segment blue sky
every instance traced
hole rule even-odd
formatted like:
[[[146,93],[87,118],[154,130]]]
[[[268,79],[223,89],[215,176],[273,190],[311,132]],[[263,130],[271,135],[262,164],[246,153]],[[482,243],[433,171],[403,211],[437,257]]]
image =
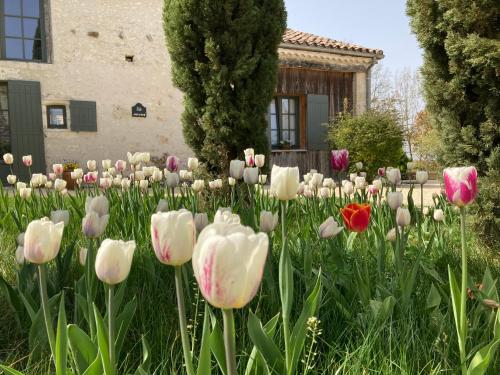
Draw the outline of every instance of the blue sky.
[[[407,67],[414,69],[418,68],[422,63],[421,51],[415,37],[410,31],[409,20],[405,12],[405,0],[285,0],[288,14],[288,27],[322,36],[353,43],[372,48],[379,48],[384,51],[385,57],[382,61],[384,66],[392,71],[397,71]]]

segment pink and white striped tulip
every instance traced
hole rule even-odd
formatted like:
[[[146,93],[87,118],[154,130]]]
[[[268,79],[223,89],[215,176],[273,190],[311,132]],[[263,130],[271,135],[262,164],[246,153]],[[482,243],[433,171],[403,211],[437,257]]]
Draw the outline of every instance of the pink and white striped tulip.
[[[151,218],[151,233],[153,249],[158,260],[162,263],[173,266],[179,266],[187,262],[191,259],[196,239],[196,226],[191,212],[184,209],[178,211],[162,212],[153,214]]]
[[[249,148],[244,150],[245,158],[245,160],[247,167],[254,167],[255,163],[255,157],[254,150],[253,148]]]
[[[48,262],[55,258],[58,254],[62,238],[64,227],[64,223],[62,222],[55,224],[47,218],[42,218],[44,219],[31,221],[26,230],[24,238],[24,257],[33,264],[43,264]]]
[[[268,238],[266,234],[262,233],[255,234],[251,228],[236,224],[218,223],[209,225],[201,232],[194,250],[192,262],[194,273],[202,294],[207,301],[215,307],[224,309],[241,308],[248,304],[255,295],[260,285],[267,256],[268,248]]]
[[[462,207],[471,203],[475,200],[477,193],[477,172],[475,167],[472,166],[468,167],[462,167],[448,168],[443,171],[443,176],[446,195],[449,201],[457,206]]]
[[[62,164],[53,164],[53,170],[54,174],[58,176],[63,174],[64,169]]]
[[[330,162],[331,160],[331,166],[333,170],[340,172],[346,171],[349,165],[349,154],[348,150],[344,149],[342,150],[332,150],[331,153]]]
[[[30,167],[32,164],[32,156],[30,155],[24,155],[26,156],[22,156],[22,160],[23,164],[27,167]]]
[[[126,161],[122,160],[117,160],[115,163],[115,167],[116,171],[121,173],[122,172],[126,169]]]
[[[166,162],[166,167],[169,172],[177,172],[179,168],[179,163],[180,161],[178,157],[171,155],[167,157]]]
[[[87,172],[83,177],[83,181],[87,184],[94,184],[97,182],[98,174],[97,172]]]

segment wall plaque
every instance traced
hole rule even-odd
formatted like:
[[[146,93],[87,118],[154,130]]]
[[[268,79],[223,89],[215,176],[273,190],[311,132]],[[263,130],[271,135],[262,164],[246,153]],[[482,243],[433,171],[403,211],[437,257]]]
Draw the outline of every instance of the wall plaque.
[[[146,117],[147,115],[147,111],[146,107],[141,104],[142,103],[138,103],[133,106],[132,107],[132,117]]]

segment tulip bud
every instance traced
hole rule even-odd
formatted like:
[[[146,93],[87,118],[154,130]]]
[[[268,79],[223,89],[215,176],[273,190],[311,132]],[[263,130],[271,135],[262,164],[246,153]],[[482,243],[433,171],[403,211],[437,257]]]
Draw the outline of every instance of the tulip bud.
[[[241,179],[243,176],[244,171],[245,163],[244,161],[236,160],[231,160],[230,163],[230,171],[229,169],[230,176],[237,180]]]
[[[401,174],[399,169],[397,168],[391,168],[386,171],[387,179],[394,185],[396,185],[400,184],[401,180]]]
[[[259,175],[259,184],[264,185],[266,184],[267,180],[267,175]]]
[[[280,167],[273,164],[271,175],[271,182],[270,189],[273,194],[277,198],[282,201],[291,200],[296,198],[299,185],[299,171],[298,167]]]
[[[197,158],[191,157],[192,158],[188,158],[187,165],[189,171],[193,171],[197,169],[199,165],[199,162]]]
[[[22,160],[23,164],[27,167],[30,167],[32,164],[32,156],[30,155],[24,155],[26,156],[22,156]]]
[[[29,262],[37,264],[43,264],[53,259],[57,256],[62,238],[64,226],[63,222],[55,224],[46,218],[30,222],[26,230],[24,242],[24,256]]]
[[[12,185],[14,185],[16,183],[17,179],[16,175],[8,175],[7,178],[7,182]]]
[[[262,233],[255,234],[251,228],[235,224],[219,223],[207,226],[200,234],[194,250],[192,263],[195,276],[203,296],[213,306],[226,309],[243,307],[249,303],[259,289],[267,256],[268,246],[268,238],[266,234]]]
[[[441,209],[435,209],[433,215],[434,220],[438,222],[440,222],[444,221],[444,211]]]
[[[70,215],[69,211],[65,210],[56,210],[51,212],[50,216],[50,220],[55,224],[62,222],[63,222],[65,227],[69,224]]]
[[[260,214],[260,231],[266,233],[271,233],[275,228],[278,222],[278,215],[277,213],[273,214],[272,212],[263,210]]]
[[[249,148],[244,150],[245,158],[246,165],[249,167],[254,167],[255,163],[254,153],[254,149],[253,148]]]
[[[19,265],[25,264],[24,263],[25,259],[24,254],[24,250],[23,246],[17,246],[15,254],[16,263]]]
[[[319,230],[319,234],[320,238],[326,239],[328,238],[332,238],[338,235],[343,229],[343,227],[339,227],[337,222],[331,216],[328,218],[320,225]]]
[[[195,180],[192,185],[193,192],[200,193],[204,190],[205,186],[205,181],[203,180]]]
[[[108,239],[105,239],[98,250],[95,262],[95,269],[97,277],[103,282],[109,285],[115,285],[125,280],[130,272],[133,256],[136,246],[135,241],[129,241],[127,242]]]
[[[256,156],[255,154],[255,166],[259,168],[262,168],[265,164],[265,155],[261,154],[257,154]]]
[[[357,170],[359,171],[363,169],[363,163],[361,162],[357,162],[355,165]]]
[[[167,169],[165,172],[166,185],[171,188],[174,188],[178,186],[179,184],[180,179],[178,174],[174,172],[169,172]]]
[[[411,222],[411,217],[410,212],[408,208],[398,207],[396,214],[396,222],[398,226],[403,227],[408,226]]]
[[[168,202],[164,199],[160,199],[157,205],[155,212],[167,212],[168,210]]]
[[[402,205],[403,201],[403,196],[402,192],[397,191],[395,192],[388,192],[387,195],[387,201],[391,209],[395,210],[399,208]]]
[[[425,184],[428,180],[428,172],[426,171],[417,171],[416,174],[416,179],[417,183],[421,185]]]
[[[248,167],[244,169],[244,175],[243,175],[245,184],[254,185],[258,183],[259,176],[258,175],[258,168],[256,167],[250,168]]]
[[[201,233],[201,232],[209,223],[208,217],[207,213],[196,213],[194,217],[194,221],[197,232],[197,233]]]
[[[348,181],[347,180],[343,186],[343,190],[346,195],[351,195],[354,191],[354,187],[352,183],[353,182]]]
[[[115,163],[115,167],[116,171],[121,172],[119,173],[123,172],[126,168],[126,161],[122,160],[117,160]]]
[[[175,266],[179,266],[187,262],[191,259],[195,242],[196,229],[192,214],[184,209],[180,210],[153,214],[151,220],[151,234],[153,247],[155,254],[159,261],[165,264]]]
[[[12,165],[14,161],[13,155],[11,153],[7,153],[3,155],[3,157],[4,163],[8,165]]]
[[[82,265],[80,266],[85,266],[88,250],[87,248],[81,247],[79,253],[79,263]]]
[[[168,156],[166,160],[166,167],[169,172],[177,172],[179,168],[179,163],[180,161],[178,157],[171,155],[172,156]]]

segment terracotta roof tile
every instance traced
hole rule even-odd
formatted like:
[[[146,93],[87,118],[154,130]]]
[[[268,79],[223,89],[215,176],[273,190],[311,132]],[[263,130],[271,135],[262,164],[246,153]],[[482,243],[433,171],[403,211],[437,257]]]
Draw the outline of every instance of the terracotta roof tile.
[[[383,55],[383,51],[379,49],[373,49],[332,39],[319,36],[312,34],[291,29],[287,29],[284,34],[282,39],[284,44],[291,44],[301,46],[325,48],[326,49],[338,49],[348,51],[368,53],[378,55]]]

